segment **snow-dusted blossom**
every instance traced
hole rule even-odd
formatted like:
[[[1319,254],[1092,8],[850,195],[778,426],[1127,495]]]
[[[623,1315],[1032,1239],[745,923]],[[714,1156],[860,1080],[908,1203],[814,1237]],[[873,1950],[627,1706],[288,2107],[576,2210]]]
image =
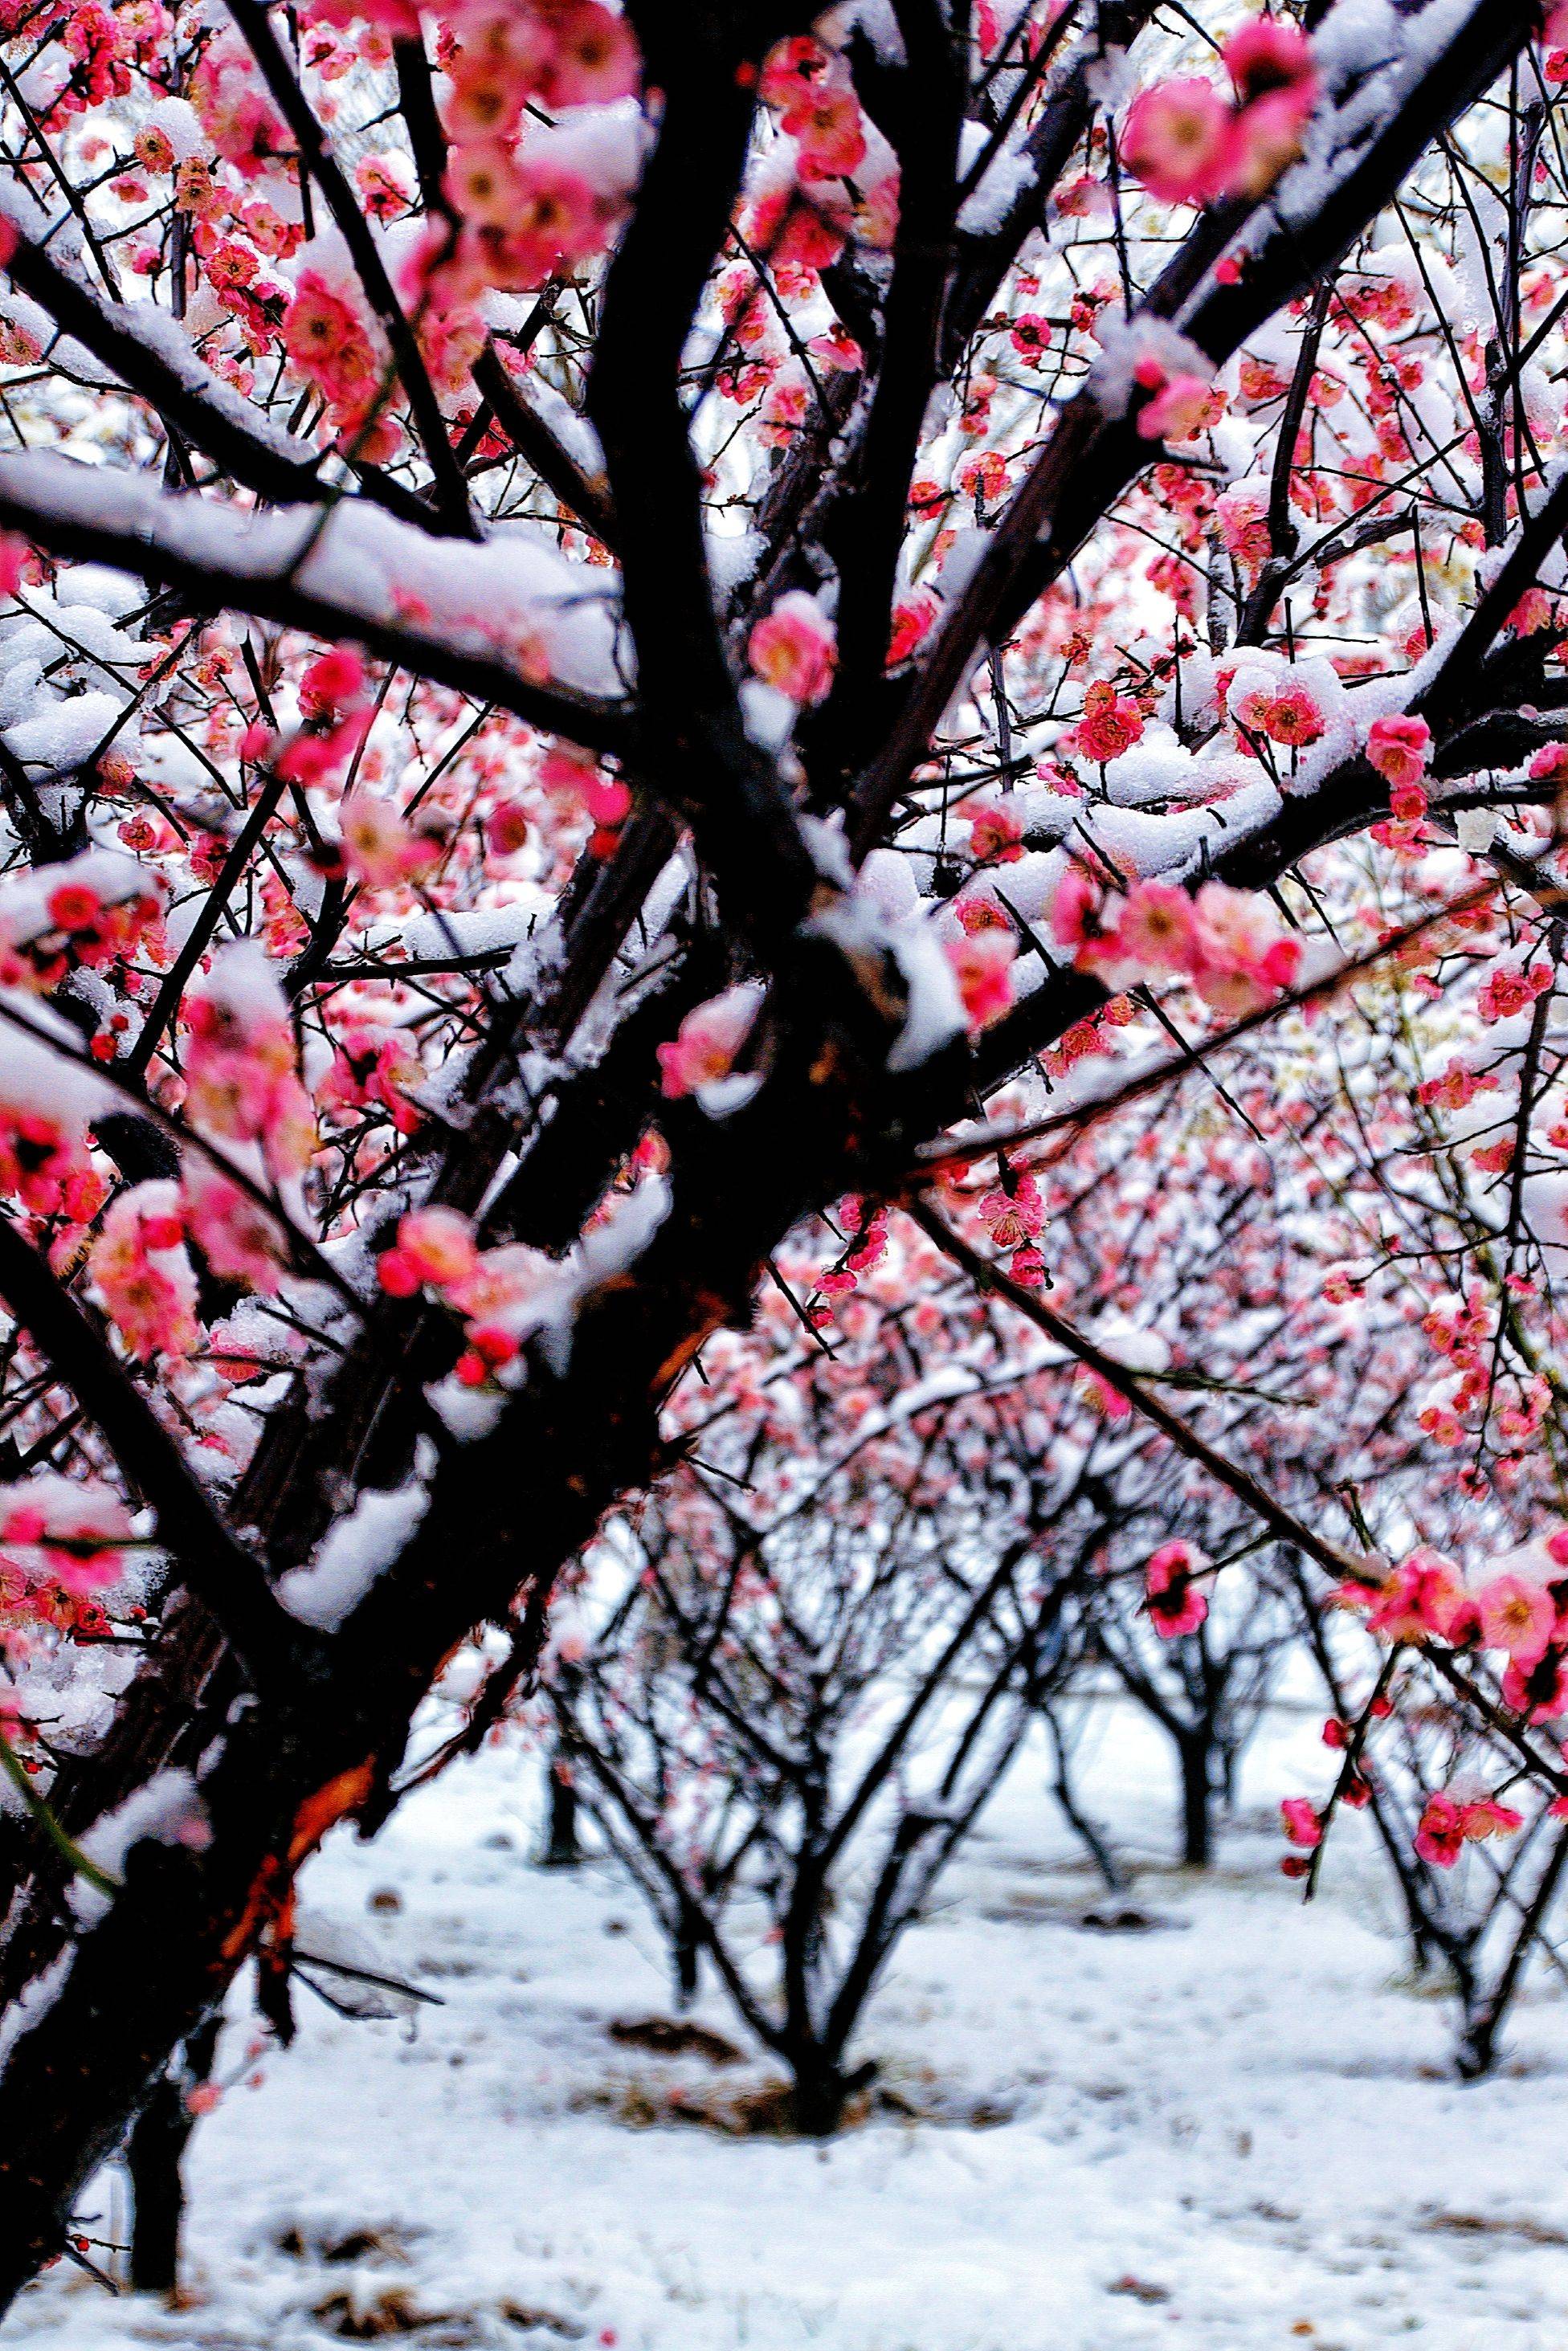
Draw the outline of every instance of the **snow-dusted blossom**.
[[[748,659],[756,674],[796,704],[812,704],[824,699],[831,684],[836,658],[835,633],[815,600],[802,591],[793,590],[781,597],[772,610],[754,625],[747,643]]]
[[[1368,732],[1366,750],[1369,762],[1395,789],[1419,786],[1428,765],[1431,748],[1431,731],[1426,721],[1414,716],[1394,716],[1375,718]]]
[[[89,1259],[91,1277],[109,1313],[132,1354],[141,1360],[189,1354],[198,1343],[195,1278],[184,1245],[184,1223],[175,1185],[161,1180],[141,1184],[123,1193],[110,1206]]]
[[[0,1562],[20,1572],[30,1582],[50,1581],[77,1595],[99,1590],[119,1579],[124,1566],[124,1547],[133,1536],[131,1517],[121,1499],[105,1486],[47,1471],[20,1483],[0,1487]]]
[[[296,1174],[305,1165],[315,1140],[313,1108],[298,1072],[294,1037],[286,999],[260,949],[250,941],[229,947],[214,962],[210,975],[186,998],[185,1108],[196,1129],[214,1140],[259,1144],[267,1167],[278,1175]]]
[[[1301,152],[1302,131],[1315,101],[1317,81],[1310,44],[1296,26],[1262,16],[1242,26],[1225,42],[1221,54],[1234,87],[1231,99],[1202,78],[1182,78],[1152,86],[1135,99],[1122,127],[1121,152],[1124,166],[1156,197],[1166,203],[1202,205],[1226,195],[1262,196]]]
[[[743,984],[699,1006],[684,1018],[675,1039],[656,1048],[664,1099],[674,1100],[695,1092],[699,1088],[727,1077],[756,1021],[759,999],[756,987]]]

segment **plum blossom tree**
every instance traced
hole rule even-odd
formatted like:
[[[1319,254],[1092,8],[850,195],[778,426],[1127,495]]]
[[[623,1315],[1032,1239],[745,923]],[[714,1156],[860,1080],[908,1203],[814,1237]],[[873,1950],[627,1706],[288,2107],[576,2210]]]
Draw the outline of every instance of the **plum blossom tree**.
[[[1478,1558],[1553,1448],[1563,1121],[1553,1105],[1563,618],[1561,12],[1448,0],[1163,10],[1142,0],[851,0],[824,13],[779,0],[10,0],[4,12],[0,717],[0,1135],[6,1811],[0,1990],[0,2305],[71,2242],[77,2199],[249,1959],[286,2033],[295,1873],[334,1823],[374,1831],[410,1781],[409,1727],[442,1662],[482,1624],[510,1630],[496,1701],[534,1670],[556,1576],[613,1507],[670,1469],[682,1401],[802,1219],[852,1196],[806,1322],[873,1264],[888,1201],[1343,1592],[1375,1608],[1409,1562],[1271,1491],[1267,1443],[1238,1462],[1045,1290],[1057,1238],[1019,1183],[1074,1120],[1112,1121],[1291,1006],[1394,1033],[1408,985],[1468,986],[1491,1043],[1427,1072],[1435,1115],[1490,1123],[1424,1137],[1449,1311],[1433,1302],[1434,1431],[1466,1451]],[[1554,1802],[1566,1789],[1548,1724],[1562,1677],[1553,1626],[1428,1611],[1406,1642]],[[1001,1198],[976,1222],[936,1177],[963,1158]],[[1404,1276],[1396,1232],[1378,1232],[1366,1280]]]
[[[1010,1349],[1009,1323],[945,1272],[930,1245],[903,1228],[869,1270],[834,1350],[804,1349],[784,1297],[755,1333],[708,1350],[708,1382],[673,1419],[685,1458],[655,1501],[609,1525],[577,1573],[578,1599],[558,1606],[544,1699],[582,1800],[646,1896],[669,1944],[678,1996],[694,1994],[706,1959],[744,2024],[789,2067],[792,2126],[830,2132],[877,2067],[848,2060],[880,1973],[1018,1752],[1040,1706],[1074,1664],[1073,1600],[1107,1541],[1107,1461],[1126,1445],[1077,1390],[1071,1363],[1042,1370],[1039,1350]],[[781,1252],[781,1280],[810,1277],[812,1253]]]
[[[555,1610],[544,1693],[521,1706],[571,1763],[573,1787],[645,1896],[667,1940],[678,1997],[694,1995],[705,1958],[746,2027],[790,2068],[796,2124],[829,2130],[873,2064],[849,2064],[877,1979],[1041,1714],[1055,1715],[1103,1665],[1172,1736],[1182,1772],[1184,1857],[1209,1859],[1213,1813],[1294,1626],[1294,1585],[1264,1561],[1248,1512],[1061,1344],[1044,1342],[1004,1301],[969,1288],[909,1223],[851,1201],[781,1249],[751,1330],[714,1343],[665,1419],[677,1466],[655,1499],[607,1523]],[[1195,1136],[1111,1183],[1098,1127],[1049,1172],[988,1187],[965,1168],[946,1187],[954,1216],[1018,1254],[1049,1219],[1053,1292],[1072,1289],[1074,1323],[1166,1389],[1192,1390],[1205,1435],[1267,1460],[1275,1492],[1310,1506],[1405,1395],[1416,1359],[1406,1316],[1382,1316],[1354,1337],[1322,1286],[1344,1238],[1334,1215],[1319,1212],[1312,1249],[1291,1241],[1275,1191],[1298,1173],[1230,1124],[1207,1080],[1174,1105]],[[452,1743],[472,1746],[496,1726],[481,1684],[480,1704]],[[1440,1455],[1408,1410],[1397,1436],[1430,1467]],[[1326,1411],[1347,1386],[1359,1398],[1356,1427]],[[1169,1102],[1145,1134],[1168,1142]]]
[[[1507,1744],[1496,1744],[1476,1709],[1457,1706],[1440,1678],[1423,1676],[1416,1660],[1401,1658],[1379,1692],[1376,1687],[1389,1662],[1384,1652],[1348,1657],[1316,1595],[1302,1591],[1302,1619],[1330,1705],[1322,1737],[1331,1758],[1345,1754],[1358,1714],[1393,1726],[1391,1734],[1358,1741],[1355,1770],[1340,1789],[1340,1766],[1330,1761],[1327,1789],[1364,1813],[1396,1886],[1413,1976],[1448,1991],[1454,2017],[1456,2069],[1468,2079],[1490,2073],[1503,2052],[1502,2031],[1533,1960],[1563,1975],[1552,1920],[1568,1857],[1559,1801],[1518,1777]],[[1282,1818],[1292,1867],[1312,1883],[1324,1836],[1323,1807],[1305,1795],[1286,1799]]]

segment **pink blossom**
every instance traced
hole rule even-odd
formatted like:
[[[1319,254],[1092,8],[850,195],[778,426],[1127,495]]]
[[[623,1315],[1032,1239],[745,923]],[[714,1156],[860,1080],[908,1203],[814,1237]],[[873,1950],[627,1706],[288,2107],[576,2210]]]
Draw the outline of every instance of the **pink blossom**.
[[[1223,493],[1215,503],[1215,518],[1223,544],[1247,575],[1253,575],[1270,553],[1270,540],[1265,499],[1260,490],[1244,484]]]
[[[730,989],[697,1007],[683,1019],[675,1040],[658,1045],[662,1092],[666,1099],[679,1099],[727,1076],[756,1020],[758,995],[754,987],[743,986]]]
[[[1043,1226],[1045,1208],[1035,1177],[1026,1173],[987,1191],[978,1205],[993,1241],[999,1249],[1011,1249],[1038,1236]]]
[[[1023,823],[1016,807],[1006,800],[985,799],[970,801],[961,812],[970,824],[970,854],[976,862],[1007,863],[1015,862],[1023,855]]]
[[[182,1178],[181,1203],[188,1233],[214,1274],[263,1295],[275,1295],[278,1288],[280,1269],[287,1264],[286,1238],[277,1223],[228,1177],[193,1158]]]
[[[1461,1808],[1448,1795],[1438,1792],[1427,1797],[1414,1841],[1416,1854],[1431,1865],[1447,1869],[1456,1865],[1466,1836]]]
[[[308,719],[334,716],[359,695],[364,683],[363,663],[350,648],[339,647],[315,660],[306,670],[300,681],[299,700],[301,711]]]
[[[453,12],[452,27],[455,39],[444,62],[454,90],[446,109],[446,128],[455,141],[474,136],[507,136],[514,130],[528,101],[538,93],[557,55],[557,45],[542,10],[506,5],[506,0],[469,0]]]
[[[1174,1539],[1159,1546],[1147,1562],[1145,1572],[1145,1595],[1151,1619],[1161,1638],[1172,1639],[1195,1631],[1207,1618],[1209,1604],[1205,1594],[1194,1586],[1193,1578],[1207,1564],[1202,1552],[1183,1539]]]
[[[1196,373],[1179,373],[1164,381],[1136,415],[1136,432],[1144,439],[1177,441],[1188,439],[1212,421],[1218,408],[1212,383]]]
[[[192,1353],[199,1343],[194,1273],[183,1246],[183,1225],[173,1184],[161,1180],[141,1184],[122,1194],[109,1208],[89,1259],[92,1280],[110,1317],[133,1356],[147,1363],[161,1355],[182,1357]]]
[[[1155,882],[1137,882],[1129,893],[1112,941],[1114,958],[1139,972],[1193,971],[1199,962],[1199,930],[1193,902],[1178,886]]]
[[[1243,1016],[1293,983],[1300,967],[1302,947],[1300,939],[1283,931],[1270,903],[1261,895],[1214,882],[1204,884],[1196,898],[1197,930],[1194,987],[1209,1008],[1229,1018]]]
[[[515,1334],[497,1325],[470,1326],[467,1334],[468,1344],[454,1366],[455,1375],[463,1385],[480,1386],[491,1381],[497,1372],[518,1354],[521,1343]]]
[[[1562,1649],[1551,1643],[1536,1656],[1528,1660],[1511,1659],[1502,1677],[1502,1695],[1505,1703],[1533,1724],[1554,1719],[1568,1709],[1568,1670]]]
[[[587,179],[551,156],[523,154],[516,171],[516,204],[504,235],[486,249],[485,258],[490,265],[483,280],[509,290],[534,290],[562,268],[570,268],[601,248],[606,240],[606,215],[599,193]]]
[[[1050,319],[1042,314],[1024,311],[1011,321],[1010,340],[1027,366],[1038,368],[1049,346],[1051,331]]]
[[[0,1100],[0,1190],[17,1197],[35,1213],[52,1216],[64,1208],[72,1215],[92,1215],[104,1197],[104,1186],[93,1173],[86,1155],[85,1137],[75,1124]]]
[[[1414,716],[1382,716],[1373,722],[1367,737],[1366,754],[1369,763],[1391,786],[1418,784],[1428,765],[1432,737],[1427,722]]]
[[[935,597],[924,592],[899,600],[894,608],[886,664],[889,668],[895,668],[908,658],[929,632],[940,609]]]
[[[1289,747],[1305,747],[1322,738],[1325,723],[1322,710],[1309,690],[1298,681],[1291,681],[1263,705],[1257,716],[1257,728],[1270,739]]]
[[[1072,737],[1072,747],[1082,756],[1104,764],[1138,743],[1144,730],[1143,716],[1134,698],[1118,694],[1113,684],[1103,680],[1092,683],[1086,688],[1082,710]]]
[[[1233,82],[1239,102],[1245,107],[1270,95],[1287,91],[1303,110],[1310,110],[1315,94],[1317,78],[1310,40],[1293,23],[1268,16],[1258,16],[1238,28],[1225,42],[1220,55]]]
[[[1108,1422],[1114,1424],[1131,1416],[1132,1406],[1128,1398],[1099,1372],[1084,1365],[1077,1374],[1075,1386],[1089,1408]]]
[[[225,1140],[261,1143],[268,1167],[276,1175],[296,1175],[307,1165],[316,1139],[312,1105],[297,1074],[293,1029],[287,1001],[259,947],[246,940],[225,951],[203,986],[189,994],[184,1002],[186,1111],[200,1133]]]
[[[1464,1844],[1517,1833],[1522,1825],[1522,1815],[1512,1808],[1488,1798],[1466,1800],[1440,1791],[1427,1797],[1415,1842],[1416,1852],[1435,1867],[1453,1868]]]
[[[1301,1797],[1281,1799],[1280,1808],[1286,1836],[1292,1844],[1309,1851],[1320,1846],[1322,1837],[1322,1823],[1317,1810],[1309,1799]]]
[[[769,52],[760,78],[759,93],[765,103],[784,111],[809,102],[816,91],[841,69],[832,54],[810,34],[799,34],[779,41]]]
[[[19,1554],[16,1562],[30,1581],[50,1580],[78,1596],[116,1582],[124,1569],[123,1550],[134,1532],[127,1508],[110,1489],[95,1483],[78,1482],[47,1471],[26,1482],[0,1488],[0,1545],[7,1554]]]
[[[1009,929],[992,926],[944,940],[944,949],[956,981],[970,1036],[977,1035],[1008,1010],[1013,999],[1012,968],[1018,943]]]
[[[361,789],[344,798],[338,814],[344,862],[352,875],[371,889],[388,888],[426,875],[439,856],[440,842],[410,828],[392,804]]]
[[[355,167],[355,184],[367,211],[372,217],[384,222],[395,218],[413,205],[417,192],[413,172],[408,159],[393,149],[363,155]]]
[[[1501,965],[1490,971],[1479,992],[1477,1004],[1480,1019],[1489,1025],[1516,1017],[1552,985],[1552,968],[1542,962],[1526,972],[1514,966]]]
[[[292,366],[334,404],[342,408],[365,403],[375,396],[381,366],[361,311],[316,269],[301,270],[282,323],[283,342]]]
[[[456,1289],[473,1277],[479,1259],[470,1220],[455,1209],[433,1207],[406,1213],[400,1218],[395,1244],[382,1253],[376,1263],[382,1287],[393,1296],[411,1296],[423,1286],[440,1292]]]
[[[1504,1650],[1515,1660],[1528,1663],[1540,1656],[1552,1637],[1557,1614],[1554,1603],[1544,1588],[1515,1573],[1504,1573],[1482,1586],[1476,1596],[1483,1642],[1487,1647]]]
[[[291,147],[287,129],[256,76],[249,56],[231,37],[217,40],[200,59],[191,83],[191,94],[208,138],[219,153],[246,178],[257,177]]]
[[[424,1073],[417,1053],[403,1032],[354,1022],[340,1031],[332,1066],[317,1092],[323,1111],[351,1114],[373,1103],[388,1112],[398,1133],[412,1134],[423,1122],[419,1105],[409,1098]]]
[[[275,772],[287,781],[307,785],[319,784],[334,777],[350,761],[368,731],[373,714],[367,708],[358,708],[337,717],[324,710],[320,718],[303,726],[283,747],[274,759]]]
[[[1523,1826],[1523,1816],[1515,1809],[1489,1798],[1466,1803],[1462,1809],[1464,1833],[1468,1841],[1483,1841],[1493,1836],[1504,1836],[1515,1834]]]
[[[1133,102],[1123,125],[1119,152],[1124,168],[1163,203],[1202,205],[1221,192],[1228,158],[1232,115],[1222,96],[1208,82],[1196,78],[1176,79],[1145,89]]]
[[[1465,1596],[1450,1565],[1426,1547],[1418,1548],[1387,1580],[1366,1617],[1369,1629],[1395,1642],[1417,1642],[1430,1635],[1450,1639],[1457,1611]]]
[[[1237,107],[1228,141],[1222,175],[1226,193],[1262,196],[1301,152],[1302,131],[1317,97],[1317,77],[1308,39],[1294,25],[1261,16],[1239,28],[1225,44],[1222,55],[1237,94]]]
[[[856,171],[866,156],[867,146],[859,101],[848,78],[824,81],[810,98],[785,109],[782,128],[800,141],[800,174],[805,182],[841,178]]]
[[[621,777],[607,773],[591,755],[566,745],[553,745],[541,758],[538,768],[539,780],[552,797],[559,796],[580,802],[596,827],[612,831],[623,822],[632,806],[631,789]]]
[[[1310,92],[1304,106],[1295,90],[1277,90],[1243,108],[1233,118],[1226,142],[1221,171],[1221,185],[1226,194],[1259,197],[1266,193],[1301,151],[1301,130],[1312,107]]]
[[[443,188],[455,208],[470,223],[505,226],[517,202],[517,178],[510,148],[503,140],[473,140],[452,149]]]
[[[540,81],[540,96],[553,109],[589,105],[608,105],[637,94],[641,78],[641,61],[636,41],[624,16],[613,13],[596,0],[559,0],[549,19],[553,46]]]
[[[836,634],[814,599],[800,590],[792,590],[781,597],[772,610],[753,626],[747,650],[752,669],[760,678],[796,703],[804,705],[821,702],[830,691],[836,660]]]
[[[1051,903],[1050,917],[1051,935],[1055,943],[1070,950],[1076,959],[1103,942],[1107,935],[1100,918],[1104,905],[1104,892],[1083,865],[1071,864],[1057,885]]]

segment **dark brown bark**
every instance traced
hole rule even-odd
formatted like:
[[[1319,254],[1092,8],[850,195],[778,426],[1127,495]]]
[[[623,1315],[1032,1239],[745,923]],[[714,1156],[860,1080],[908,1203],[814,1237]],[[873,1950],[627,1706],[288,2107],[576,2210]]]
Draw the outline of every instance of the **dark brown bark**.
[[[164,2073],[133,2126],[126,2144],[126,2167],[133,2201],[130,2250],[130,2282],[134,2290],[169,2294],[179,2286],[181,2237],[185,2204],[183,2160],[196,2121],[188,2094],[208,2079],[216,2050],[218,2022],[214,2017],[192,2036],[176,2068]]]

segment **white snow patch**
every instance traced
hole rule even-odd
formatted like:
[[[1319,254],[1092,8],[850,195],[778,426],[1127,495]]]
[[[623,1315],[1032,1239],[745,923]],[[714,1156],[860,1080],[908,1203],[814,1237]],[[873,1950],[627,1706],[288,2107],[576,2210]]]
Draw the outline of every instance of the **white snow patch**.
[[[278,1581],[277,1594],[284,1607],[298,1621],[327,1632],[336,1632],[388,1567],[400,1556],[423,1517],[429,1503],[428,1484],[418,1475],[393,1490],[361,1490],[351,1510],[330,1527],[312,1562],[289,1571]]]

